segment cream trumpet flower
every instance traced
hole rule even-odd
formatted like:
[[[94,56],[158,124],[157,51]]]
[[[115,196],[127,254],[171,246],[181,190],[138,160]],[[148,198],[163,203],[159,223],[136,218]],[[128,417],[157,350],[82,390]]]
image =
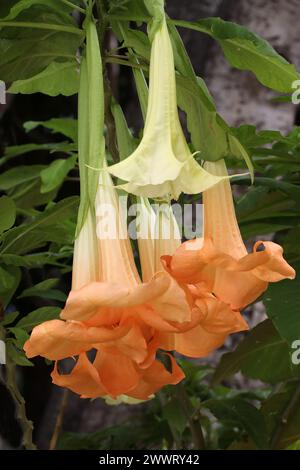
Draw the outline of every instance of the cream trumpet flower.
[[[143,138],[135,151],[126,159],[108,168],[109,172],[127,183],[121,186],[126,191],[136,195],[166,200],[177,199],[181,193],[194,194],[201,192],[211,187],[225,177],[213,175],[206,171],[196,162],[187,145],[179,119],[177,106],[175,72],[173,51],[165,18],[155,32],[151,50],[148,106]]]
[[[89,283],[94,282],[99,278],[98,256],[98,252],[95,223],[90,208],[89,210],[84,223],[75,241],[73,261],[72,280],[72,290],[77,290]]]
[[[156,213],[147,198],[139,198],[138,231],[138,243],[143,282],[147,282],[158,272],[162,270],[162,265],[160,259],[162,255],[173,255],[181,243],[181,238],[179,228],[172,209],[170,205],[165,203],[158,205]]]

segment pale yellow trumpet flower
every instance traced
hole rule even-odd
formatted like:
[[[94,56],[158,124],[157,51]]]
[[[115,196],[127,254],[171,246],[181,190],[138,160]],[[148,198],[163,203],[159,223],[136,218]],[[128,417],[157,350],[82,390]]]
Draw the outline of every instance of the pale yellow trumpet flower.
[[[189,194],[196,194],[213,186],[225,177],[213,175],[204,170],[195,160],[187,144],[179,119],[177,105],[175,72],[173,51],[165,18],[154,34],[151,51],[148,107],[143,137],[138,147],[127,159],[109,167],[109,172],[127,183],[121,186],[126,191],[136,195],[166,200],[177,199],[182,192]]]

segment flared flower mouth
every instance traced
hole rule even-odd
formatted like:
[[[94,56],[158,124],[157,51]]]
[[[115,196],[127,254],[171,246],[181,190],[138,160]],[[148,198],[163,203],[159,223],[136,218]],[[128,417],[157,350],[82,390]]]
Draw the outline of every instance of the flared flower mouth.
[[[240,309],[255,301],[267,288],[269,282],[276,282],[286,278],[291,279],[295,278],[295,270],[284,260],[282,248],[274,242],[262,241],[257,241],[254,246],[253,253],[248,254],[240,233],[235,213],[230,185],[228,180],[224,180],[214,187],[204,192],[204,238],[185,242],[176,252],[170,261],[170,271],[179,283],[196,284],[202,284],[219,299],[229,305],[234,309]],[[210,171],[221,175],[227,173],[225,163],[221,161],[208,164]]]
[[[128,192],[140,196],[167,200],[177,199],[182,192],[189,194],[196,194],[212,186],[225,177],[211,175],[198,164],[191,153],[185,139],[179,119],[177,105],[175,73],[173,51],[165,18],[155,33],[152,44],[150,64],[149,95],[148,106],[144,134],[139,146],[131,156],[121,162],[109,167],[109,172],[127,183],[120,186]]]

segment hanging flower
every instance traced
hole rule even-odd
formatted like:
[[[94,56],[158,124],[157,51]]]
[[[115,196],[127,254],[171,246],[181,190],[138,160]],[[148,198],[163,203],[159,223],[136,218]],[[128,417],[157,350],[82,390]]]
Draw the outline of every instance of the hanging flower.
[[[223,344],[229,334],[247,329],[247,324],[238,311],[233,311],[230,306],[219,300],[208,290],[199,285],[183,282],[180,277],[179,282],[181,288],[185,291],[191,307],[191,317],[190,321],[176,325],[176,331],[159,331],[159,344],[162,349],[177,352],[190,357],[204,357]],[[147,259],[151,258],[152,249],[153,267],[153,274],[164,270],[172,275],[171,262],[181,248],[179,229],[171,207],[166,204],[162,204],[156,215],[154,227],[152,244],[145,241],[140,246],[140,253],[141,259],[145,256],[143,252],[147,251]],[[153,219],[148,205],[144,217],[146,223],[146,215],[151,221]]]
[[[230,185],[228,180],[224,180],[216,186],[204,192],[204,238],[185,242],[177,251],[170,262],[170,269],[174,277],[181,283],[202,285],[219,299],[229,305],[234,310],[240,309],[255,301],[267,288],[269,282],[277,282],[286,278],[291,279],[295,278],[295,270],[282,258],[283,250],[278,244],[268,241],[256,241],[252,254],[248,254],[242,239],[236,218]],[[226,165],[223,160],[215,163],[210,162],[206,164],[208,169],[218,175],[227,175]]]
[[[210,174],[197,163],[190,151],[184,136],[179,119],[177,105],[174,60],[172,47],[165,18],[156,26],[151,51],[148,107],[143,137],[139,146],[129,157],[109,168],[110,173],[127,182],[121,187],[132,194],[154,198],[167,199],[178,199],[181,192],[188,194],[196,194],[212,186],[224,178]]]
[[[96,384],[90,385],[85,375],[96,377],[98,386],[94,389],[98,396],[110,396],[114,398],[122,394],[128,395],[131,390],[140,390],[142,382],[144,388],[154,393],[161,382],[158,378],[151,388],[150,378],[152,369],[164,367],[155,361],[156,352],[159,347],[158,336],[160,331],[177,331],[179,324],[190,321],[191,315],[190,305],[185,292],[169,274],[162,271],[156,274],[146,283],[141,283],[135,267],[131,248],[119,209],[117,196],[110,175],[103,169],[99,178],[99,187],[96,200],[97,238],[96,252],[91,252],[91,261],[99,252],[98,277],[94,282],[88,282],[77,289],[72,289],[59,320],[48,321],[34,328],[31,337],[23,347],[28,357],[40,355],[56,361],[69,357],[80,356],[71,374],[59,375],[57,365],[52,375],[53,381],[58,385],[70,384],[70,388],[83,396],[94,396],[91,391]],[[161,376],[161,380],[168,380],[170,384],[184,376],[176,369]],[[80,269],[79,260],[82,260],[86,251],[82,244],[78,244],[75,251],[74,266]],[[86,353],[94,349],[97,353],[93,364],[88,358]],[[89,247],[96,246],[83,236],[81,240],[87,240]],[[113,219],[113,233],[108,228]],[[144,395],[140,392],[136,392],[135,397]],[[79,277],[73,274],[73,280]],[[85,227],[81,234],[85,235]]]
[[[101,58],[95,24],[90,18],[86,23],[87,33],[87,58],[82,60],[79,100],[79,163],[81,183],[81,199],[74,253],[73,266],[72,289],[59,319],[45,322],[34,328],[30,338],[23,346],[27,357],[41,356],[55,361],[75,357],[74,367],[69,374],[60,374],[57,362],[52,375],[53,382],[61,386],[65,386],[85,397],[108,396],[114,398],[132,392],[136,398],[146,399],[163,385],[175,383],[183,378],[183,373],[173,360],[169,371],[156,359],[158,331],[177,331],[173,323],[182,323],[190,320],[191,314],[190,305],[185,293],[167,272],[158,273],[146,283],[142,283],[136,269],[126,227],[119,209],[118,199],[111,177],[107,172],[104,151],[103,120],[103,91]],[[92,351],[96,352],[95,360],[91,360]],[[155,377],[155,371],[160,373],[160,377]],[[98,180],[95,187],[95,174]]]

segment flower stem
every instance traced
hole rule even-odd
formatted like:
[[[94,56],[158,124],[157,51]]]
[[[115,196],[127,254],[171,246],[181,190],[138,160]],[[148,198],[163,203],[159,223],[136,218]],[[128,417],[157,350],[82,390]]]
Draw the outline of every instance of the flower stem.
[[[6,369],[6,377],[5,384],[11,396],[15,406],[15,415],[20,425],[22,432],[22,443],[26,450],[36,450],[36,447],[32,440],[33,424],[27,417],[26,412],[25,401],[19,390],[16,379],[16,366],[9,356],[7,356]],[[6,335],[5,329],[2,327],[0,327],[0,339],[5,339]]]
[[[75,10],[76,10],[82,13],[82,14],[86,14],[86,11],[84,9],[77,5],[67,0],[60,0],[61,2],[74,9]]]

